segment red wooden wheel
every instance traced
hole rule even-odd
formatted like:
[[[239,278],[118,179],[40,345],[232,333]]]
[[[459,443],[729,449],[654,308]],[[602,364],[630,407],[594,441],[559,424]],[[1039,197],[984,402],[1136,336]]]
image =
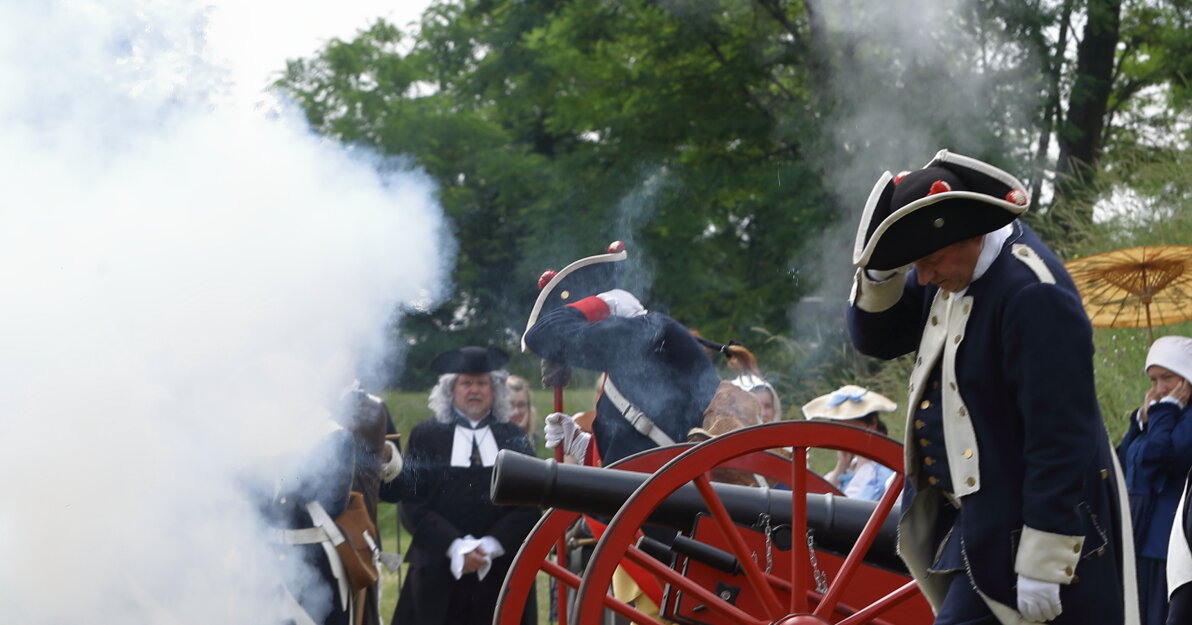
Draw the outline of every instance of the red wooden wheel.
[[[607,592],[617,565],[625,558],[652,573],[676,592],[684,594],[700,604],[698,622],[712,624],[810,624],[827,623],[855,625],[863,623],[913,625],[932,622],[931,611],[910,578],[862,562],[903,489],[904,475],[897,471],[884,497],[877,503],[844,558],[808,548],[807,505],[800,505],[818,488],[806,468],[808,448],[821,448],[848,451],[897,470],[902,466],[902,447],[891,439],[854,427],[822,422],[786,422],[751,427],[724,434],[686,450],[658,470],[631,495],[601,536],[582,579],[570,622],[580,625],[599,625],[602,610],[611,606]],[[641,526],[661,502],[689,483],[693,483],[714,521],[712,535],[722,549],[734,555],[741,571],[733,582],[750,593],[749,601],[727,598],[651,558],[635,546]],[[762,570],[752,532],[734,523],[708,477],[713,467],[730,466],[758,452],[779,447],[791,447],[791,458],[784,461],[790,493],[790,552],[776,552],[775,561],[786,565]],[[649,622],[634,610],[631,618],[639,623]],[[823,574],[817,591],[816,574]]]

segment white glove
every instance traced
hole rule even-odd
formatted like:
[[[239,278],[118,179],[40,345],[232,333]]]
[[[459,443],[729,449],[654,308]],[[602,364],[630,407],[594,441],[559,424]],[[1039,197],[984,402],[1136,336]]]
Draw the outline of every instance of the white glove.
[[[883,282],[893,277],[899,273],[906,273],[909,267],[905,266],[899,268],[888,270],[865,269],[866,276],[873,282]]]
[[[576,459],[582,461],[592,434],[582,431],[571,417],[563,413],[556,412],[550,414],[545,418],[544,433],[544,439],[546,448],[552,448],[562,443],[564,452]]]
[[[632,294],[622,289],[613,289],[597,295],[608,307],[612,316],[628,317],[632,317],[644,314],[647,312],[637,298]]]
[[[1058,617],[1062,612],[1062,608],[1059,595],[1060,584],[1053,582],[1046,582],[1019,575],[1017,582],[1017,604],[1019,612],[1029,620],[1042,623]]]

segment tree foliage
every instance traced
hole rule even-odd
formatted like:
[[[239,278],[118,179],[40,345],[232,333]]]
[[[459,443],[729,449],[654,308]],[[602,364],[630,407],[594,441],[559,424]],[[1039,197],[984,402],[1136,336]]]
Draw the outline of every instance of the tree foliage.
[[[650,308],[662,310],[714,339],[790,336],[793,304],[811,293],[847,293],[849,230],[872,183],[883,168],[915,168],[942,146],[996,163],[1018,173],[1067,210],[1041,209],[1043,228],[1065,237],[1091,221],[1092,207],[1106,192],[1098,177],[1111,168],[1138,172],[1138,154],[1172,149],[1186,119],[1189,9],[1185,1],[1097,0],[1003,0],[992,3],[880,3],[810,0],[438,0],[427,9],[415,33],[379,21],[350,41],[331,41],[315,58],[290,61],[278,86],[299,104],[316,132],[387,155],[404,155],[434,179],[454,240],[451,295],[432,310],[406,311],[399,330],[410,348],[405,385],[424,385],[425,362],[440,349],[470,342],[516,347],[542,271],[600,251],[613,239],[626,241],[633,261],[630,285]],[[852,365],[833,365],[827,377],[858,374]],[[822,346],[830,355],[842,351],[836,334]],[[800,272],[818,262],[837,269]]]

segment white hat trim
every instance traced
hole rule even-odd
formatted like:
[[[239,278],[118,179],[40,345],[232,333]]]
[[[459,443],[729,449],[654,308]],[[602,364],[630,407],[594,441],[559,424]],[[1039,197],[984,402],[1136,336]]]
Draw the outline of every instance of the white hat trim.
[[[627,249],[619,252],[598,255],[582,258],[571,263],[558,272],[540,291],[527,322],[526,333],[535,324],[545,300],[553,290],[555,286],[571,273],[583,267],[594,264],[604,262],[620,261],[627,259]],[[521,345],[523,353],[528,351],[523,333]]]

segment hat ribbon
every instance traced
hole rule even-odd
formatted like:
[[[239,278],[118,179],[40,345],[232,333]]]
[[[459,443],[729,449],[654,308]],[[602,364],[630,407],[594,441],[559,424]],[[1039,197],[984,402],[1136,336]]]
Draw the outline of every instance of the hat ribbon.
[[[831,394],[827,402],[827,407],[835,407],[841,404],[846,400],[859,403],[862,399],[864,395],[868,393],[868,390],[864,390],[860,392],[850,392],[838,390]]]

